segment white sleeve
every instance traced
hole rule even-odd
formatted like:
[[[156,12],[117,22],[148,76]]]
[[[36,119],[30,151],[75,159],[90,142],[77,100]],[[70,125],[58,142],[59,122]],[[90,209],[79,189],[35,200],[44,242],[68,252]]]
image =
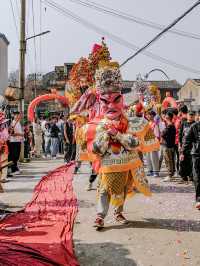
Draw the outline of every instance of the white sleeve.
[[[18,122],[15,127],[15,133],[23,134],[22,127],[20,123]]]

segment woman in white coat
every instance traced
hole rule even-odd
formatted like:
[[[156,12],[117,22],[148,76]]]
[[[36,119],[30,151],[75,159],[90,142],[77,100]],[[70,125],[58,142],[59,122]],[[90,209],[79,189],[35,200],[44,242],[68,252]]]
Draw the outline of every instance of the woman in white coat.
[[[35,156],[38,158],[41,157],[42,149],[42,132],[41,125],[39,119],[36,118],[35,122],[33,122],[33,126],[34,142],[35,142],[34,149]]]

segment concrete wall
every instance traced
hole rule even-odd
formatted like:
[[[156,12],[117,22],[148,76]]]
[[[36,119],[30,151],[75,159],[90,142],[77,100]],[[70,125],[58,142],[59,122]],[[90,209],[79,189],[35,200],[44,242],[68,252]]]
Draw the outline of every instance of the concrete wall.
[[[4,92],[4,91],[8,85],[8,46],[6,42],[1,38],[0,39],[0,94],[3,94]]]

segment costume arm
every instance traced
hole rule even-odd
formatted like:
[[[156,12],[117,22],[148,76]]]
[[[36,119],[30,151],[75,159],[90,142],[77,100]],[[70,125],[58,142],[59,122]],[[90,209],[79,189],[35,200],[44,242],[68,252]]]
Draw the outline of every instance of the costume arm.
[[[131,150],[135,148],[139,145],[139,141],[138,138],[133,136],[134,135],[128,134],[121,134],[119,131],[116,136],[116,139],[123,145],[125,149],[130,150]]]
[[[160,130],[158,125],[156,123],[154,130],[154,134],[159,140],[160,138]]]
[[[95,104],[96,98],[96,96],[93,91],[87,90],[80,98],[74,106],[72,107],[71,114],[77,114],[77,113],[79,114],[84,111],[89,109]]]
[[[94,140],[93,145],[93,151],[95,154],[104,155],[108,149],[109,145],[109,139],[110,139],[109,135],[105,132],[101,132],[97,134]]]
[[[75,131],[75,135],[76,143],[77,144],[81,146],[85,146],[87,143],[87,125],[85,125],[81,127],[76,127]]]

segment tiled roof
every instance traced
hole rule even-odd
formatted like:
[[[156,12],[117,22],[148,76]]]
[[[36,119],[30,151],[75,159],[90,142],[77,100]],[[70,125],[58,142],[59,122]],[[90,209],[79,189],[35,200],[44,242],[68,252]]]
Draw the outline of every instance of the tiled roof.
[[[4,34],[0,33],[0,38],[4,40],[7,45],[9,45],[9,41],[8,40]]]
[[[146,81],[156,85],[160,90],[165,89],[169,89],[167,90],[174,89],[180,89],[182,87],[181,84],[180,84],[175,80],[165,80],[167,81],[163,80],[165,81]],[[132,81],[124,80],[122,83],[122,87],[123,89],[128,88],[132,88],[134,84],[137,81]]]

